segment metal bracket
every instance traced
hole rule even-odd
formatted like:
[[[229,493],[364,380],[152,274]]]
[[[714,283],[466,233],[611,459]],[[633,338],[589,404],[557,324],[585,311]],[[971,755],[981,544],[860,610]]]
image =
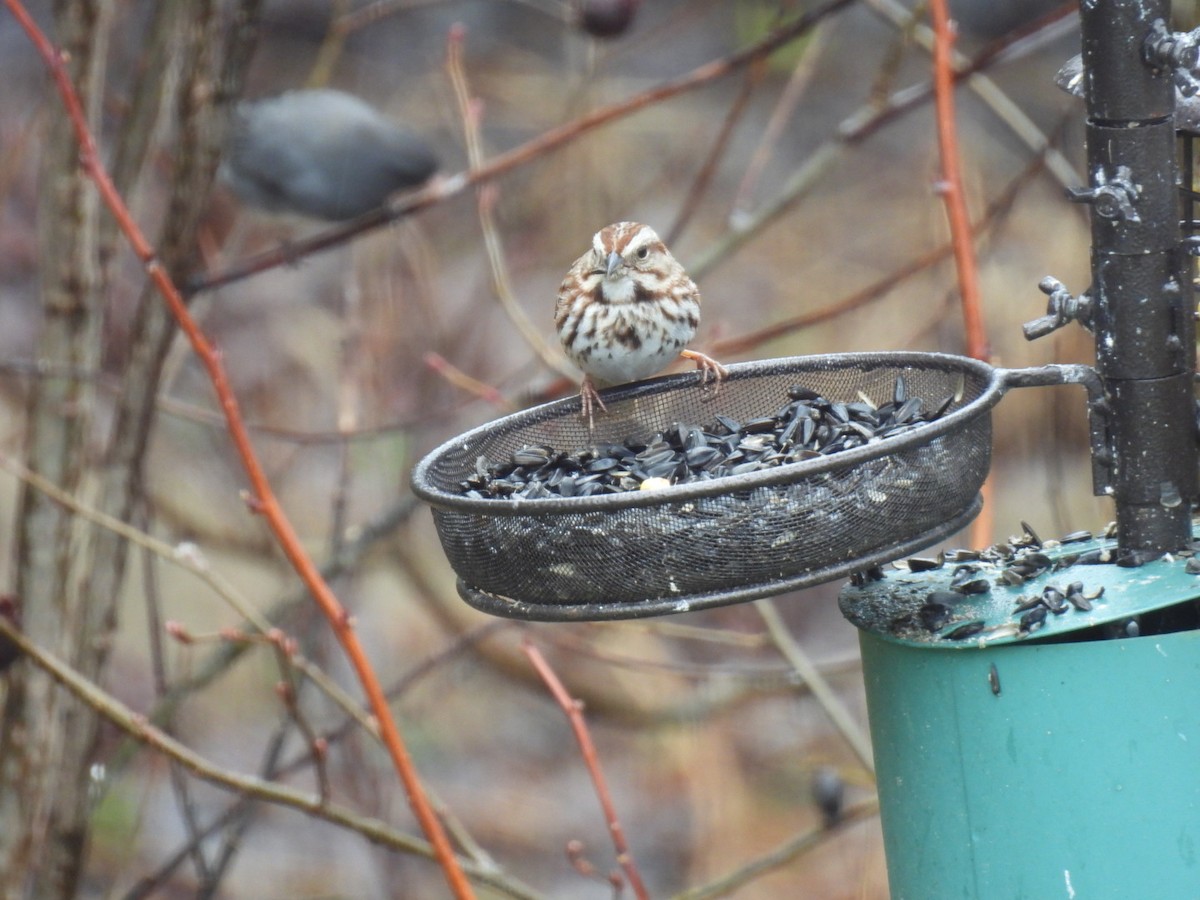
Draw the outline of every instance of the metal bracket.
[[[1110,220],[1139,222],[1140,218],[1133,204],[1138,198],[1139,192],[1133,181],[1133,175],[1129,167],[1122,165],[1117,168],[1114,178],[1106,178],[1103,170],[1096,174],[1100,183],[1090,188],[1072,188],[1067,190],[1067,196],[1071,201],[1091,204],[1097,215]]]
[[[1085,292],[1077,297],[1071,294],[1061,282],[1051,276],[1047,276],[1039,282],[1038,289],[1048,296],[1047,315],[1023,324],[1023,331],[1026,339],[1031,341],[1049,334],[1075,320],[1091,331],[1092,325],[1093,299]]]
[[[1197,77],[1200,71],[1200,29],[1190,32],[1172,32],[1162,18],[1154,20],[1143,46],[1143,58],[1154,67],[1171,71],[1175,85],[1183,96],[1190,97],[1200,93],[1200,81]]]

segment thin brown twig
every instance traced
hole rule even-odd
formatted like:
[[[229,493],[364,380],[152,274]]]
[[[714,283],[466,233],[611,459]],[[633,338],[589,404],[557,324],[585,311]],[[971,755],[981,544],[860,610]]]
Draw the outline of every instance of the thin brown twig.
[[[248,625],[257,633],[264,636],[279,632],[230,581],[212,566],[199,546],[189,541],[171,545],[138,528],[86,505],[39,474],[0,453],[0,468],[9,472],[75,515],[115,534],[161,559],[190,572],[210,587],[216,595],[244,620],[243,626],[229,632],[244,636]],[[300,656],[293,656],[289,664],[300,672],[361,725],[371,730],[369,718],[354,699],[316,665]],[[158,632],[164,631],[184,643],[194,644],[201,640],[178,623],[166,622]],[[169,724],[173,707],[159,722],[165,727]],[[228,638],[218,635],[217,639],[226,644]],[[172,692],[168,689],[160,699],[170,696]]]
[[[320,799],[323,804],[327,804],[332,797],[331,783],[328,772],[327,761],[328,744],[326,740],[318,735],[299,705],[295,680],[282,680],[276,684],[276,693],[287,710],[288,718],[300,732],[304,739],[307,749],[306,755],[312,760]],[[277,644],[277,652],[281,652]]]
[[[881,299],[905,282],[953,254],[953,243],[947,242],[913,259],[869,285],[825,307],[803,313],[745,334],[714,342],[713,352],[719,357],[732,356],[749,351],[766,342],[820,323],[834,319],[850,311]],[[1010,207],[1024,186],[1044,168],[1045,155],[1039,154],[999,193],[972,227],[975,233],[989,228],[999,215]]]
[[[380,734],[408,796],[410,807],[431,843],[453,894],[461,899],[474,896],[437,817],[433,813],[377,677],[352,626],[352,620],[317,569],[270,486],[245,427],[219,353],[197,327],[183,299],[106,172],[62,56],[18,0],[4,0],[48,67],[74,128],[82,166],[96,186],[103,201],[115,218],[151,281],[164,298],[206,370],[227,420],[228,431],[251,485],[253,509],[264,517],[294,569],[309,589],[354,668],[379,727]]]
[[[181,765],[193,775],[209,783],[258,800],[294,809],[352,831],[381,846],[414,854],[437,861],[435,848],[419,838],[399,832],[380,821],[357,813],[352,809],[333,803],[323,803],[318,796],[251,776],[236,773],[216,765],[151,724],[144,715],[138,713],[32,641],[4,617],[0,615],[0,635],[15,644],[23,654],[79,700],[101,715],[118,729]],[[474,879],[519,900],[538,900],[540,895],[511,877],[468,861],[460,864]]]
[[[452,642],[404,673],[387,691],[388,699],[393,702],[439,667],[472,649],[476,644],[499,631],[514,627],[514,621],[494,619],[458,637]],[[288,760],[279,760],[287,734],[286,730],[281,729],[276,732],[267,754],[261,777],[268,781],[274,781],[294,773],[307,766],[310,754],[306,749],[298,751]],[[464,829],[457,825],[452,812],[439,802],[437,796],[431,796],[430,801],[464,851],[485,869],[496,871],[497,866]],[[200,831],[197,839],[204,840],[231,825],[236,829],[239,821],[244,823],[254,797],[244,794],[233,802]],[[125,900],[149,896],[154,887],[165,880],[191,852],[190,841],[181,846],[153,873],[138,884],[147,886],[147,891],[131,892]],[[341,723],[320,735],[326,746],[331,747],[347,737],[363,724],[354,714],[345,715]]]
[[[824,44],[823,36],[829,28],[823,23],[814,29],[812,37],[799,58],[788,81],[776,102],[758,145],[748,164],[734,195],[732,213],[735,217],[741,211],[749,208],[760,178],[778,142],[784,128],[811,81]]]
[[[305,82],[305,87],[312,88],[324,87],[328,85],[344,48],[348,31],[338,26],[347,14],[351,4],[350,0],[330,0],[330,23],[317,50],[314,61]]]
[[[834,837],[845,832],[853,825],[878,815],[879,803],[877,798],[873,798],[844,811],[834,827],[819,826],[800,833],[766,854],[707,884],[684,891],[676,895],[672,900],[710,900],[731,895],[754,880],[793,861],[802,855],[818,848]]]
[[[361,398],[360,386],[363,379],[362,362],[365,354],[360,290],[357,283],[349,277],[342,286],[343,312],[338,357],[337,430],[350,435],[361,427]],[[343,546],[349,509],[353,467],[349,441],[344,440],[337,443],[336,479],[332,498],[329,537],[329,556],[337,556]]]
[[[145,601],[151,670],[156,698],[163,696],[168,688],[167,670],[164,643],[165,630],[162,615],[162,602],[155,557],[152,551],[143,546],[141,554],[143,568],[143,590]],[[200,829],[196,806],[182,767],[178,763],[170,762],[169,769],[171,784],[192,852],[191,856],[197,876],[202,882],[210,877],[210,866],[200,839]],[[150,514],[145,502],[139,504],[137,527],[145,533],[150,526]],[[169,720],[163,723],[164,732],[174,733],[174,722]]]
[[[748,47],[699,66],[687,73],[615,103],[598,108],[497,156],[471,171],[437,179],[422,189],[398,198],[386,206],[306,239],[272,249],[237,262],[224,271],[196,277],[187,286],[187,293],[194,294],[237,281],[341,244],[360,234],[435,205],[472,187],[505,174],[567,144],[588,132],[654,104],[722,78],[775,51],[804,34],[821,21],[858,0],[826,0]]]
[[[600,766],[598,756],[582,713],[582,704],[571,697],[545,658],[528,637],[522,642],[522,649],[556,701],[567,715],[605,816],[617,856],[617,860],[625,874],[636,897],[640,900],[648,900],[649,895],[628,845]]]
[[[567,377],[573,377],[573,373],[560,353],[551,347],[515,297],[495,217],[495,208],[499,191],[496,183],[480,184],[476,189],[478,218],[492,275],[494,291],[503,311],[530,347],[547,367]],[[446,67],[459,110],[462,123],[470,170],[474,171],[483,165],[484,159],[479,129],[483,102],[471,96],[463,56],[465,29],[460,23],[450,29],[447,42]]]
[[[1034,122],[983,73],[986,68],[1006,57],[1011,47],[1028,46],[1028,34],[1018,30],[996,40],[973,59],[962,58],[957,54],[951,55],[955,66],[953,77],[956,84],[964,80],[1001,121],[1030,149],[1037,153],[1046,152],[1046,167],[1065,188],[1078,185],[1079,177],[1074,166],[1056,150],[1047,150],[1048,141]],[[883,107],[860,112],[843,123],[842,131],[855,134],[855,139],[863,139],[896,116],[924,102],[933,95],[934,88],[932,78],[927,82],[896,92]],[[909,9],[898,0],[865,0],[865,6],[895,26],[907,28],[911,25],[912,38],[932,53],[934,39],[929,29],[914,22]],[[1044,28],[1048,20],[1065,16],[1070,9],[1061,8],[1052,16],[1042,20]]]
[[[763,621],[769,637],[782,657],[793,667],[836,728],[857,756],[866,770],[874,776],[875,766],[870,739],[821,674],[818,668],[789,631],[772,600],[767,598],[755,601],[755,607]]]
[[[505,397],[503,393],[493,386],[469,375],[451,363],[438,353],[429,350],[423,357],[426,366],[452,385],[502,410],[509,411],[515,410],[515,405]]]
[[[869,103],[845,118],[838,127],[836,134],[826,139],[768,200],[752,211],[739,214],[724,233],[687,264],[687,269],[697,281],[730,257],[757,234],[798,202],[838,158],[841,147],[864,141],[884,126],[927,101],[934,93],[931,81],[898,91],[883,103]],[[1011,42],[1001,39],[989,47],[985,57],[963,62],[954,74],[955,82],[965,80],[990,103],[1007,126],[1034,151],[1036,157],[1065,187],[1077,184],[1079,179],[1071,165],[1054,146],[1053,141],[1038,131],[1032,122],[979,73],[984,67],[1000,58]],[[885,13],[901,14],[897,0],[868,0],[868,5],[883,5]]]
[[[664,241],[669,246],[674,246],[691,220],[713,180],[718,165],[728,147],[736,126],[749,107],[749,100],[765,74],[765,66],[760,62],[750,66],[743,80],[741,88],[730,107],[708,155],[695,177],[673,222],[668,229]]]
[[[451,404],[442,412],[425,409],[378,425],[362,426],[349,430],[301,430],[263,422],[247,421],[247,430],[263,437],[299,445],[309,445],[369,441],[418,427],[433,425],[454,419],[466,405],[465,401]],[[116,377],[95,369],[86,369],[68,364],[57,364],[48,360],[0,360],[0,375],[35,379],[68,379],[90,382],[109,394],[120,392],[120,382]],[[225,419],[221,412],[161,393],[155,402],[159,411],[183,420],[218,428],[225,427]]]

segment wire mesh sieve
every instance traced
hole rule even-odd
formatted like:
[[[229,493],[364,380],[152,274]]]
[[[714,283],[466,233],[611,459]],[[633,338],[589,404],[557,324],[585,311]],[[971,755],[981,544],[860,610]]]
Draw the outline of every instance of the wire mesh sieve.
[[[608,411],[597,415],[590,433],[576,397],[547,404],[491,422],[443,444],[419,463],[413,474],[414,491],[432,505],[438,533],[466,601],[488,612],[517,618],[558,620],[636,617],[732,603],[826,581],[920,550],[965,525],[978,511],[978,490],[990,468],[991,409],[1009,385],[1005,371],[968,358],[933,353],[865,353],[802,357],[735,364],[718,392],[700,387],[694,373],[668,376],[603,392]],[[633,439],[647,441],[681,424],[704,426],[721,414],[742,422],[777,411],[797,384],[843,404],[866,400],[876,407],[891,402],[900,376],[909,395],[933,405],[951,397],[944,416],[904,433],[801,462],[653,490],[537,499],[465,497],[462,483],[476,473],[481,461],[498,462],[533,444],[568,450]],[[1063,383],[1056,371],[1046,383]]]

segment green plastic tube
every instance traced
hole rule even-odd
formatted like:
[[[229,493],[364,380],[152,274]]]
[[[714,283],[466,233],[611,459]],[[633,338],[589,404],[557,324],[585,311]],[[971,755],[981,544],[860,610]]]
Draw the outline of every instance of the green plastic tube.
[[[942,650],[906,645],[860,630],[860,637],[892,900],[1091,900],[1200,898],[1200,632],[1192,631],[1131,639]]]

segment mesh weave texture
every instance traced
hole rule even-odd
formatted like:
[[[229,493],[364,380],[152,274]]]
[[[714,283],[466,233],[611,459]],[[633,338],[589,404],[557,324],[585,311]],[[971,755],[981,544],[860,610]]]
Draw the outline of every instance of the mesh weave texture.
[[[971,506],[990,466],[991,430],[990,409],[1004,392],[990,367],[966,358],[939,354],[877,353],[790,358],[733,365],[718,393],[700,386],[694,373],[668,376],[602,393],[609,412],[598,413],[591,433],[575,398],[547,404],[489,423],[444,444],[420,462],[413,474],[414,490],[434,507],[435,524],[450,564],[468,587],[534,604],[628,604],[765,585],[829,569],[833,579],[852,561],[915,538],[961,515]],[[707,426],[718,413],[743,421],[771,414],[787,401],[787,388],[800,384],[834,400],[854,402],[864,395],[878,406],[890,401],[899,375],[904,377],[909,394],[935,405],[950,394],[959,397],[941,419],[907,433],[824,457],[747,474],[656,490],[567,499],[472,499],[463,496],[458,484],[474,472],[479,456],[501,462],[521,447],[540,443],[568,451],[632,437],[644,440],[677,424]]]

